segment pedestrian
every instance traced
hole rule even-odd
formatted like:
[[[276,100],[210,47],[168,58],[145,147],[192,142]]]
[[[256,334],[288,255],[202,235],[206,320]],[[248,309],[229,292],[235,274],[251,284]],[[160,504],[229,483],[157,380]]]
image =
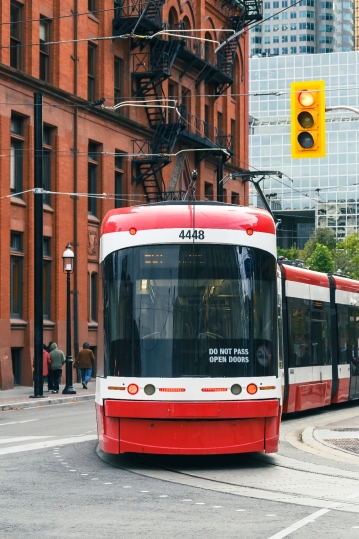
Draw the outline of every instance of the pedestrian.
[[[47,378],[47,382],[49,377],[49,372],[51,363],[51,359],[49,354],[47,350],[47,348],[45,344],[43,344],[43,383],[45,383],[45,378]]]
[[[53,376],[53,388],[52,393],[58,393],[59,389],[59,384],[61,380],[62,372],[62,367],[65,362],[65,357],[62,351],[58,349],[57,345],[54,341],[50,347],[51,368]]]
[[[43,374],[42,372],[43,378],[43,384],[46,382],[46,378],[48,378],[49,370],[49,366],[51,365],[51,361],[50,356],[47,350],[47,348],[45,344],[43,344]],[[33,369],[35,368],[34,361],[33,362]],[[35,379],[33,373],[33,380]]]
[[[48,370],[48,390],[49,392],[53,390],[54,389],[53,378],[53,372],[51,368],[51,359],[50,357],[50,362]],[[53,343],[51,340],[46,348],[46,349],[48,353],[50,352],[50,348]]]
[[[83,349],[79,352],[76,360],[74,364],[74,368],[78,367],[81,371],[82,384],[84,389],[88,389],[88,384],[91,379],[92,369],[92,365],[95,358],[93,352],[90,348],[88,342],[83,343]]]

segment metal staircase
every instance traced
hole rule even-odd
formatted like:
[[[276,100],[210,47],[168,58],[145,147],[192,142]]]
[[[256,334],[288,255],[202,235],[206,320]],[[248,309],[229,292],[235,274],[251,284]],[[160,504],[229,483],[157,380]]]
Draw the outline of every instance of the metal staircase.
[[[172,152],[179,134],[184,127],[183,121],[176,115],[176,120],[168,123],[169,117],[168,110],[163,106],[166,102],[162,100],[165,96],[161,85],[170,75],[172,66],[183,43],[177,40],[169,41],[155,38],[149,41],[149,52],[136,52],[132,54],[132,81],[133,95],[145,98],[151,106],[145,108],[149,125],[154,131],[153,139],[150,143],[148,152],[139,152],[138,156],[133,158],[132,166],[133,176],[132,181],[142,185],[148,202],[155,202],[162,199],[163,188],[162,169],[172,161],[168,155]],[[155,154],[143,157],[142,153]]]
[[[233,64],[239,41],[234,40],[225,46],[214,62],[215,66],[195,52],[186,51],[184,38],[167,40],[160,37],[137,39],[133,37],[131,41],[131,50],[132,69],[131,73],[132,95],[146,100],[149,106],[145,107],[148,123],[153,132],[152,140],[133,140],[132,182],[142,186],[148,202],[157,202],[165,197],[162,169],[171,162],[171,154],[178,139],[185,128],[185,121],[181,115],[169,114],[169,109],[164,107],[162,83],[170,77],[172,67],[176,57],[180,57],[187,66],[186,70],[192,67],[204,71],[199,80],[205,79],[207,83],[214,82],[218,96],[233,83]],[[152,35],[163,28],[161,17],[162,8],[166,0],[115,0],[115,16],[113,22],[113,36],[121,36],[127,34]],[[236,32],[243,28],[249,21],[260,20],[261,0],[223,0],[218,0],[221,4],[221,10],[227,12],[226,28],[231,28]],[[202,70],[201,63],[208,63],[206,69]],[[213,151],[217,148],[217,142],[213,141]]]

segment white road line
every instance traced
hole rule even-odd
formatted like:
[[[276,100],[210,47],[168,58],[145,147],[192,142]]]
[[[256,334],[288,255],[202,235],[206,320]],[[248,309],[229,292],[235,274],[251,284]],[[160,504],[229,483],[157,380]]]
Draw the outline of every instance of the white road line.
[[[36,440],[48,438],[54,438],[54,436],[22,436],[24,437],[19,437],[3,439],[0,440],[0,444],[11,443],[25,441],[32,440]]]
[[[287,528],[268,538],[269,539],[281,539],[288,536],[291,533],[299,529],[308,523],[311,522],[330,511],[329,509],[322,509],[305,518],[298,521]]]
[[[87,435],[80,437],[75,437],[67,438],[59,440],[52,440],[29,444],[25,444],[20,446],[16,446],[8,448],[4,448],[0,449],[0,455],[4,455],[9,454],[21,452],[41,449],[45,449],[51,447],[56,447],[60,443],[64,445],[73,444],[82,442],[91,441],[97,439],[97,435]]]
[[[39,421],[39,419],[30,419],[32,420],[16,421],[4,423],[0,423],[0,426],[12,425],[15,424],[31,422],[35,421]]]

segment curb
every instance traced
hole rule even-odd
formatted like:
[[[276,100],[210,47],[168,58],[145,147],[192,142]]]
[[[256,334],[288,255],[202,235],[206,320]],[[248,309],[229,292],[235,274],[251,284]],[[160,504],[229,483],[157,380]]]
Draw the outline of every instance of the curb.
[[[302,435],[302,443],[317,451],[321,453],[323,457],[329,458],[340,461],[349,462],[353,464],[359,464],[359,457],[352,453],[335,447],[325,442],[320,441],[315,438],[314,431],[317,429],[314,427],[308,427],[303,430]]]
[[[28,401],[15,403],[0,404],[0,412],[3,411],[18,410],[26,408],[33,408],[42,406],[46,406],[58,404],[64,404],[95,399],[95,393],[90,395],[83,395],[67,397],[51,398],[47,398],[39,400]]]

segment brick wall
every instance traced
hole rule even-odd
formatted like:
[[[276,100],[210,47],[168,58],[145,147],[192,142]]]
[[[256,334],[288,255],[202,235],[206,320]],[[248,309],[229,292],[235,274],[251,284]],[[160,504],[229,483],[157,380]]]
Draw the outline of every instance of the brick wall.
[[[33,161],[34,125],[33,92],[43,92],[43,122],[51,128],[51,190],[63,193],[88,193],[88,141],[97,143],[103,154],[98,156],[97,193],[115,193],[114,151],[132,154],[132,140],[152,137],[144,109],[138,108],[121,109],[121,114],[88,109],[88,41],[83,41],[49,45],[49,68],[48,83],[39,79],[40,73],[40,16],[50,25],[50,41],[96,38],[112,35],[113,0],[97,0],[98,13],[72,16],[76,6],[79,14],[87,12],[87,0],[46,0],[26,2],[19,0],[15,6],[22,6],[21,23],[19,69],[10,66],[10,26],[5,23],[10,21],[10,2],[0,3],[0,117],[1,173],[0,190],[0,251],[2,255],[0,269],[0,389],[8,389],[14,384],[11,349],[21,349],[21,369],[19,382],[24,385],[32,385],[33,338],[33,272],[34,196],[31,192],[19,197],[1,198],[10,194],[11,158],[11,116],[15,114],[24,120],[22,190],[30,190],[34,184]],[[84,340],[97,347],[97,355],[103,354],[102,333],[102,308],[99,300],[97,322],[89,320],[89,275],[98,272],[99,223],[106,212],[114,207],[114,199],[97,199],[97,216],[89,218],[87,196],[51,195],[51,206],[44,206],[44,235],[51,238],[51,317],[44,322],[44,342],[55,341],[62,350],[66,350],[66,277],[63,273],[61,257],[67,243],[72,242],[76,258],[76,277],[72,276],[71,290],[78,293],[78,340],[81,347]],[[218,112],[222,113],[223,129],[230,133],[232,120],[236,127],[234,155],[225,166],[225,174],[239,168],[248,168],[248,106],[246,94],[248,87],[247,37],[241,36],[241,53],[236,58],[234,84],[218,99],[202,96],[213,93],[213,87],[203,81],[196,87],[197,69],[186,71],[183,61],[176,61],[168,80],[163,83],[164,93],[168,92],[168,83],[176,86],[179,97],[184,87],[191,90],[190,113],[203,120],[205,115],[205,104],[210,107],[211,121],[216,126]],[[96,84],[96,98],[105,97],[107,106],[114,103],[114,56],[123,60],[122,97],[131,97],[131,41],[116,39],[92,43],[97,47]],[[179,20],[188,17],[193,27],[205,27],[215,36],[213,29],[222,27],[224,20],[220,2],[196,0],[182,4],[169,0],[163,7],[163,20],[167,21],[170,7],[175,9]],[[10,231],[23,232],[23,271],[22,316],[15,318],[10,317]],[[203,198],[205,181],[213,184],[214,199],[217,195],[216,174],[218,159],[210,155],[197,164],[195,153],[188,152],[186,160],[188,171],[198,167],[197,198]],[[123,158],[123,192],[145,202],[143,187],[131,183],[131,158]],[[225,186],[229,203],[233,192],[238,193],[241,205],[247,202],[245,186],[238,181],[228,181]],[[175,158],[163,171],[165,186],[170,186],[176,163]],[[173,151],[186,147],[179,141]],[[243,96],[229,97],[231,91]],[[101,283],[97,282],[99,299]]]

